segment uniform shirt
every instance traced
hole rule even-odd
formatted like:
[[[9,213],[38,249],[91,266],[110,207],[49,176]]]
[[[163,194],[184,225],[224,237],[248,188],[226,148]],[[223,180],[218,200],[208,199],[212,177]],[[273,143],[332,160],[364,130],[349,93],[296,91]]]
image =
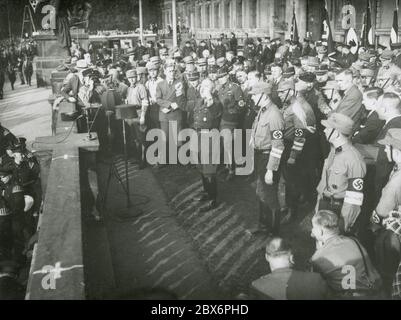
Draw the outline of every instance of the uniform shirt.
[[[288,268],[276,269],[271,273],[260,278],[252,282],[251,288],[255,296],[261,299],[286,300],[321,300],[326,298],[327,292],[327,286],[320,274],[316,273],[298,271]]]
[[[332,148],[328,157],[325,161],[321,180],[317,189],[319,195],[323,195],[327,197],[332,197],[335,199],[344,199],[344,201],[341,213],[343,217],[352,217],[354,221],[350,221],[351,227],[360,213],[360,208],[363,202],[363,180],[366,174],[366,165],[361,155],[351,143],[348,143],[337,149]],[[347,230],[347,224],[344,229]]]
[[[382,191],[382,195],[376,209],[377,214],[382,217],[387,217],[392,210],[398,210],[401,205],[401,168],[395,166],[390,176],[389,181]]]
[[[131,86],[128,88],[127,97],[128,104],[130,104],[143,107],[144,106],[148,106],[149,103],[148,100],[147,92],[145,86],[142,84],[137,84],[133,87]]]
[[[279,167],[282,154],[284,150],[284,141],[283,143],[285,124],[283,116],[275,104],[271,100],[265,107],[261,107],[253,124],[250,145],[256,150],[260,150],[268,153],[271,150],[269,160],[267,167],[268,170],[277,171]]]
[[[221,87],[220,87],[218,91],[218,95],[219,99],[222,104],[223,108],[223,114],[222,119],[226,121],[235,123],[239,122],[240,118],[240,114],[244,111],[245,104],[242,91],[239,85],[229,81]]]
[[[147,89],[149,93],[149,96],[150,104],[156,104],[157,96],[156,98],[156,93],[157,85],[164,80],[160,77],[155,78],[157,79],[150,79],[146,82],[145,86]]]
[[[355,241],[351,238],[339,235],[334,235],[325,242],[321,248],[317,249],[311,259],[313,271],[320,273],[326,281],[330,289],[336,294],[340,294],[345,291],[342,284],[344,277],[348,274],[343,272],[343,268],[347,266],[351,266],[355,268],[355,278],[356,290],[367,290],[369,289],[365,267],[362,255]],[[361,245],[361,251],[362,249],[369,270],[373,270],[374,268],[365,249]]]

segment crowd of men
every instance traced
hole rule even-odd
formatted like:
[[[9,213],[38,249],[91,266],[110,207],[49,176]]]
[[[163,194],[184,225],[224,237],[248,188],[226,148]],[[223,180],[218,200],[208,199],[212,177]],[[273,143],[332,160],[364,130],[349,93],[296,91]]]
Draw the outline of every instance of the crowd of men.
[[[0,248],[0,299],[23,299],[26,282],[26,277],[20,278],[22,272],[28,268],[32,255],[33,246],[37,239],[37,227],[42,200],[40,178],[40,166],[36,157],[27,148],[25,139],[16,137],[7,129],[0,125]]]
[[[243,144],[251,146],[254,152],[254,174],[259,210],[258,227],[251,230],[252,234],[261,233],[272,236],[266,248],[266,257],[272,273],[254,282],[252,286],[254,296],[277,299],[308,298],[401,298],[401,127],[401,44],[365,48],[361,47],[353,54],[356,44],[336,43],[336,52],[328,54],[325,43],[304,39],[302,44],[287,40],[264,38],[251,39],[246,35],[242,47],[234,34],[198,41],[193,37],[180,48],[167,48],[164,41],[141,43],[125,51],[118,47],[84,50],[78,47],[59,69],[68,72],[54,104],[54,110],[63,101],[75,104],[79,132],[91,129],[79,114],[84,114],[94,122],[93,129],[98,134],[101,151],[108,152],[121,146],[121,121],[116,119],[116,110],[120,105],[131,106],[135,114],[126,118],[130,156],[143,168],[147,166],[146,150],[150,146],[145,134],[151,129],[162,129],[168,143],[183,144],[174,136],[169,136],[173,129],[193,128],[202,142],[211,129],[230,130],[233,134],[231,140],[224,138],[223,153],[232,149],[236,129],[251,130],[250,141],[242,134]],[[293,253],[286,240],[280,237],[280,225],[298,220],[306,203],[314,206],[312,237],[316,240],[316,251],[311,260],[314,273],[293,271]],[[211,162],[199,166],[205,193],[195,201],[205,202],[201,213],[217,207],[217,164]],[[228,152],[227,182],[236,178],[235,153]],[[354,280],[344,281],[346,268],[351,268]],[[197,151],[200,158],[205,151],[201,148]],[[285,190],[284,198],[278,189]],[[211,151],[217,144],[210,144]]]
[[[12,90],[14,90],[18,75],[20,81],[20,85],[27,85],[31,86],[33,73],[33,59],[36,54],[36,45],[34,41],[28,39],[24,39],[19,41],[12,41],[0,42],[0,101],[4,96],[4,91],[3,91],[7,75]]]

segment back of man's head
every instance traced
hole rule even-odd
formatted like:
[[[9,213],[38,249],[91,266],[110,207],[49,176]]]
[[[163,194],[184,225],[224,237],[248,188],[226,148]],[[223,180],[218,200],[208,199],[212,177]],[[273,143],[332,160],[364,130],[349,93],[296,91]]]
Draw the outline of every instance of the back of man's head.
[[[401,114],[401,101],[400,97],[396,94],[392,92],[387,92],[383,94],[382,99],[383,99],[382,102],[385,108],[390,111],[396,112]]]
[[[337,215],[333,212],[328,210],[319,210],[314,216],[312,220],[312,222],[316,224],[318,226],[328,231],[329,233],[334,234],[338,234],[339,232],[339,219]]]
[[[290,245],[287,241],[282,238],[278,237],[274,237],[269,239],[268,240],[266,246],[266,255],[270,257],[275,257],[275,258],[283,256],[287,256],[291,254],[292,250]]]

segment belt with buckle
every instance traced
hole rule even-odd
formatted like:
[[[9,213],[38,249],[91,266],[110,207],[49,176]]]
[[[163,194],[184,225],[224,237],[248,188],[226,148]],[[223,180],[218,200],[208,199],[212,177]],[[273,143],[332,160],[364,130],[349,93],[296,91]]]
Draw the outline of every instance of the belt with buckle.
[[[329,196],[323,195],[323,200],[330,202],[333,205],[342,205],[344,201],[344,199],[342,198],[334,198],[334,196]]]

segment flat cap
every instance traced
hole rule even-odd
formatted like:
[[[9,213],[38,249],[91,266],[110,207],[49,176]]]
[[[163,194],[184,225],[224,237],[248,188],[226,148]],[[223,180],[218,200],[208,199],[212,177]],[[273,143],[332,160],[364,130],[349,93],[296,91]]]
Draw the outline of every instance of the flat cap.
[[[146,67],[148,67],[146,68],[150,71],[151,70],[159,70],[159,66],[157,64],[150,62],[149,62]]]
[[[204,58],[199,58],[197,62],[198,66],[206,66],[207,64],[207,60]]]
[[[295,75],[295,71],[294,67],[288,67],[283,73],[283,77],[286,78],[288,78]]]
[[[137,70],[135,69],[130,69],[132,70],[128,70],[126,73],[126,77],[129,78],[136,78],[137,76]]]
[[[353,132],[354,121],[349,117],[343,114],[339,113],[332,113],[327,120],[322,120],[321,122],[324,127],[334,129],[343,134],[347,136],[350,136]]]
[[[308,72],[306,72],[304,73],[299,76],[299,80],[309,83],[313,83],[316,79],[316,75],[314,73]]]
[[[148,72],[148,71],[146,67],[138,67],[137,69],[137,73],[138,75],[147,74]]]
[[[398,43],[392,43],[391,42],[390,47],[392,50],[396,50],[401,49],[401,42],[396,42]]]
[[[375,71],[371,69],[367,68],[365,68],[360,70],[360,76],[363,77],[373,77],[375,75]]]
[[[393,53],[391,50],[384,50],[380,57],[380,59],[387,60],[391,60],[394,54]]]
[[[80,59],[82,60],[78,60],[76,64],[76,68],[81,70],[83,69],[87,69],[89,67],[86,61],[87,60]]]

